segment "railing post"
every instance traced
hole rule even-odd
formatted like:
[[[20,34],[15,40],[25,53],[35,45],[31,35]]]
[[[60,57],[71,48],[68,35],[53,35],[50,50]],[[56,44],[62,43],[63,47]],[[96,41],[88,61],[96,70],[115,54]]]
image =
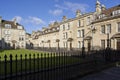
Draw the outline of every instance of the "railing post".
[[[6,80],[7,78],[7,55],[5,55],[4,58],[4,74],[5,78],[4,79]]]
[[[40,65],[39,61],[40,59],[39,58],[39,54],[37,54],[37,71],[36,71],[38,75],[40,73],[39,68],[39,63]],[[37,80],[39,80],[41,75],[41,73],[39,77],[37,74]]]
[[[47,73],[48,77],[47,75],[47,80],[49,80],[50,76],[49,77],[50,73],[49,75],[50,71],[50,69],[49,71],[50,67],[49,63],[50,65],[49,61],[49,57],[50,57],[48,52],[47,57],[47,66],[48,64],[47,69],[48,69]]]
[[[44,76],[42,75],[44,74],[43,71],[42,72],[43,68],[43,52],[40,57],[41,57],[41,63],[40,61],[41,65],[41,71],[42,71],[41,74],[41,80],[43,80]]]
[[[21,71],[21,77],[20,75],[21,78],[20,79],[22,80],[22,53],[20,56],[20,63],[21,61],[20,65]]]
[[[33,54],[33,60],[34,72],[35,74],[35,54]]]
[[[38,68],[37,72],[39,72],[39,62],[40,58],[39,60],[39,54],[37,54],[37,70]]]
[[[52,52],[50,55],[50,68],[52,68],[52,63],[53,59],[52,61],[53,57]],[[50,79],[50,80],[54,80],[52,79],[53,71],[51,71],[52,76],[51,74]]]
[[[15,65],[16,73],[15,71],[16,75],[16,80],[18,80],[17,77],[17,55],[16,53],[15,60]]]
[[[61,52],[62,56],[61,55],[62,59],[62,70],[61,68],[62,72],[62,79],[64,79],[64,52]]]
[[[65,75],[67,75],[67,52],[65,52]],[[66,79],[66,76],[64,76],[64,79]]]
[[[45,62],[47,61],[46,58],[47,60],[46,54],[45,52],[44,57],[44,64],[43,62],[44,66],[44,71],[45,69],[44,76],[44,80],[46,80],[46,72],[47,74],[46,67],[47,63]]]
[[[1,55],[0,57],[0,75],[2,75],[2,71],[1,70],[2,66],[1,61]],[[2,79],[2,76],[0,76],[0,80]]]
[[[57,55],[58,59],[57,64],[58,62],[58,67],[57,65],[58,69],[57,76],[60,72],[60,52],[58,52]],[[57,79],[59,78],[58,76]]]
[[[29,73],[31,73],[31,54],[29,54]]]
[[[55,74],[56,70],[56,53],[53,53],[53,68],[54,66],[53,75],[53,80],[56,80],[56,72]]]
[[[27,74],[27,54],[25,54],[25,75]],[[27,80],[27,76],[25,76],[25,79],[26,80]]]
[[[33,73],[34,80],[36,80],[35,74],[36,75],[35,73],[36,69],[35,70],[36,65],[35,62],[36,62],[35,58],[35,54],[33,54],[33,66],[34,72],[33,70],[34,75]]]
[[[10,80],[12,80],[12,72],[13,74],[12,69],[12,54],[10,54]]]

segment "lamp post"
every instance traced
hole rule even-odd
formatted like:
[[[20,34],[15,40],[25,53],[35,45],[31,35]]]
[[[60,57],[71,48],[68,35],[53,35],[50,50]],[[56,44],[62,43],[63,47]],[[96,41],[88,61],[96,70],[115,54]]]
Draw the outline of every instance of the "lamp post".
[[[94,35],[93,35],[96,31],[95,27],[93,25],[91,26],[92,28],[92,50],[94,50],[93,43],[93,41]]]
[[[85,37],[84,33],[84,29],[83,32],[83,36],[82,47],[82,57],[85,58],[85,52],[84,41],[84,35]]]
[[[111,56],[110,45],[109,32],[107,34],[107,46],[106,50],[105,59],[107,61],[111,61]]]
[[[85,57],[84,50],[85,52],[84,42],[84,38],[83,36],[82,47],[82,55],[83,59]]]
[[[109,42],[110,41],[109,38],[109,33],[107,33],[107,49],[111,48],[110,47]]]

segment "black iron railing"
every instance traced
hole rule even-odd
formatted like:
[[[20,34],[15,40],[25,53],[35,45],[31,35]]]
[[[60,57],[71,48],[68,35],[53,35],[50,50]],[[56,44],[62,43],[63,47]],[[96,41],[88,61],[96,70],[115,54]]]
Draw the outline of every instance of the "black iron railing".
[[[99,67],[106,64],[106,62],[120,61],[120,51],[110,50],[103,50],[101,51],[95,51],[90,54],[85,54],[86,57],[84,58],[82,58],[82,56],[80,52],[76,51],[76,53],[71,52],[67,52],[49,53],[44,53],[32,54],[26,55],[28,54],[22,55],[17,55],[13,56],[12,54],[10,55],[5,55],[3,59],[0,56],[0,80],[67,80],[71,79],[75,80],[73,78],[79,75],[81,76],[92,71],[99,69]],[[72,55],[75,53],[77,55]]]

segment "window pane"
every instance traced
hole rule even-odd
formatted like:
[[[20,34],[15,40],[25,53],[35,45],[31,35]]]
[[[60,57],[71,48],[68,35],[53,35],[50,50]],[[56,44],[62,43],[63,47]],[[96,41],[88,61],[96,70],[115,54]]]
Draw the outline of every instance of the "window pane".
[[[102,25],[101,28],[101,33],[105,34],[105,25]]]
[[[79,40],[78,43],[78,48],[81,48],[81,45]]]
[[[120,21],[118,24],[118,32],[120,32]]]
[[[81,35],[81,37],[84,37],[84,30],[82,30]]]
[[[11,24],[5,24],[5,28],[11,28]]]
[[[81,38],[80,34],[81,36],[81,31],[79,29],[77,34],[79,38],[80,36]]]
[[[68,31],[70,28],[70,23],[68,23]]]
[[[101,48],[104,49],[105,49],[105,40],[101,40]]]
[[[63,25],[63,30],[65,30],[65,25]]]
[[[90,23],[90,17],[88,17],[87,20],[87,25],[91,24]]]
[[[111,24],[108,24],[107,27],[107,33],[111,33]]]
[[[82,26],[81,25],[81,21],[79,19],[78,21],[78,27]]]
[[[66,31],[65,36],[66,34],[66,40],[68,37],[68,35]]]

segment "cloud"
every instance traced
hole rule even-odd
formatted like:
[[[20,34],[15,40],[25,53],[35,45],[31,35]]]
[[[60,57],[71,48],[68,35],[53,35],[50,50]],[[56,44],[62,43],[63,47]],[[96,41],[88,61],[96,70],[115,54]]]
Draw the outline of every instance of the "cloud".
[[[56,20],[53,20],[49,21],[49,23],[54,23],[55,21]]]
[[[43,20],[37,17],[35,17],[29,16],[27,20],[25,20],[29,23],[31,23],[37,25],[42,25],[40,24],[44,25],[45,23]]]
[[[18,23],[22,23],[20,22],[24,19],[20,16],[15,16],[12,20],[16,19]]]
[[[86,10],[89,6],[86,4],[77,3],[69,2],[65,2],[63,3],[65,4],[61,5],[56,4],[55,7],[59,9],[66,10],[68,10],[74,12],[78,9],[82,11],[80,12],[86,12],[88,10]]]
[[[55,16],[58,16],[62,14],[63,12],[64,11],[60,9],[56,9],[54,10],[49,10],[49,13]]]
[[[63,10],[67,10],[68,8],[67,7],[56,4],[55,3],[55,7]]]

